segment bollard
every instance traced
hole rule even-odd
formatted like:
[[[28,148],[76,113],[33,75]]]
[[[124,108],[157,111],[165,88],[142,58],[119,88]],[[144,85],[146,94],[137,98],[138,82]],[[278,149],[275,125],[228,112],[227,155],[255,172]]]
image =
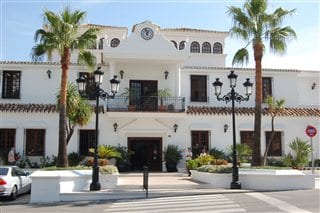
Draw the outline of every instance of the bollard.
[[[143,188],[146,192],[146,198],[148,198],[148,181],[149,175],[148,168],[147,166],[143,166]]]

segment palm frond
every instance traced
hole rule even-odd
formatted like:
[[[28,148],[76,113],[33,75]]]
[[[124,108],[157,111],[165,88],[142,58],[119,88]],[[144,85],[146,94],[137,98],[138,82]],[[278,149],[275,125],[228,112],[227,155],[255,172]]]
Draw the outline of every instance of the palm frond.
[[[274,27],[280,26],[282,23],[285,17],[289,15],[293,15],[294,14],[296,10],[295,9],[289,10],[284,9],[280,7],[281,8],[277,8],[271,15],[270,13],[270,20],[269,18],[270,22],[269,23],[271,28]]]
[[[81,49],[86,49],[96,42],[97,36],[98,31],[99,33],[99,29],[97,28],[91,28],[89,29],[78,37],[77,39],[77,43],[75,45],[76,48]]]
[[[261,14],[265,14],[268,4],[269,3],[265,0],[249,0],[251,1],[246,1],[244,4],[244,8],[247,12],[247,13],[250,17],[253,20],[257,20]]]
[[[234,37],[240,38],[244,40],[248,40],[249,38],[249,36],[248,31],[242,28],[235,26],[233,26],[230,30],[230,35],[232,36],[236,36]]]
[[[78,57],[78,63],[81,65],[85,65],[87,66],[91,69],[93,69],[96,64],[96,58],[92,53],[88,51],[84,51],[80,50]]]
[[[266,33],[266,37],[269,37],[269,42],[270,50],[274,52],[275,53],[284,54],[287,48],[287,40],[294,38],[296,38],[296,34],[294,30],[290,27],[284,27],[282,28],[275,28],[271,30]]]
[[[239,65],[243,65],[244,63],[248,64],[249,58],[249,54],[247,49],[246,48],[242,48],[238,50],[235,54],[233,58],[232,65],[239,64]]]

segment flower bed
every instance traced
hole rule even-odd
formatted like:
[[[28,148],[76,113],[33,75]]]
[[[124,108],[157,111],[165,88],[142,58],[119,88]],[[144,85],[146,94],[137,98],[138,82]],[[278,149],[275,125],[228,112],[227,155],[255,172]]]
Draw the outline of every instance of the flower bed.
[[[242,186],[242,189],[263,190],[286,190],[309,189],[315,189],[315,180],[314,175],[307,175],[298,170],[286,169],[287,170],[264,169],[239,169],[239,180]],[[232,173],[223,174],[206,172],[202,172],[194,170],[191,170],[193,180],[199,181],[211,184],[215,188],[230,188],[230,184],[232,180]]]

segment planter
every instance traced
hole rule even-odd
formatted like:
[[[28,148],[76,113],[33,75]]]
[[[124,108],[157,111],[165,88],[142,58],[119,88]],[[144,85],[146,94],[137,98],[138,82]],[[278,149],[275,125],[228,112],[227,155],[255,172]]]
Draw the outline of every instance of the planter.
[[[177,163],[175,162],[167,162],[165,163],[167,171],[168,172],[177,172],[178,171],[177,168]]]
[[[315,187],[315,179],[314,175],[307,175],[297,170],[284,170],[262,169],[239,169],[239,180],[242,186],[242,189],[263,190],[269,191],[272,190],[291,190],[314,189]],[[199,172],[191,169],[192,179],[203,182],[211,184],[214,188],[230,188],[230,184],[232,180],[232,174],[223,174],[203,172]]]
[[[92,170],[60,170],[56,171],[36,171],[30,176],[32,180],[32,185],[30,202],[33,203],[42,202],[40,203],[53,202],[57,202],[61,201],[61,194],[66,193],[79,192],[88,191],[90,187],[90,183],[92,182]],[[106,189],[115,188],[118,183],[118,174],[99,174],[99,181],[101,185],[101,189]]]
[[[102,173],[99,177],[99,181],[101,185],[101,189],[110,189],[110,188],[112,189],[116,187],[118,183],[118,174],[103,174],[102,176]]]

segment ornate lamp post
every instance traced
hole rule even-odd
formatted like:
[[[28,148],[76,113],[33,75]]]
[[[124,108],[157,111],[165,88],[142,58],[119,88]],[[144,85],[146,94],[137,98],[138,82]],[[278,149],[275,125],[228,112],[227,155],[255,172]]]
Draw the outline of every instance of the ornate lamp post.
[[[92,174],[92,182],[90,185],[90,190],[93,191],[97,191],[101,189],[101,186],[99,182],[99,176],[98,155],[98,140],[99,118],[99,98],[105,99],[114,98],[116,93],[118,92],[120,80],[117,80],[117,76],[114,76],[114,78],[110,80],[111,87],[111,91],[112,95],[110,95],[102,89],[100,87],[101,83],[102,85],[103,76],[104,72],[100,70],[101,68],[100,66],[95,72],[94,70],[95,88],[96,105],[95,110],[96,115],[95,132],[95,139],[94,154],[94,158]],[[77,81],[79,93],[82,94],[85,92],[86,86],[86,79],[82,77],[81,77],[76,80]]]
[[[233,138],[233,155],[232,153],[233,159],[232,176],[231,189],[241,189],[241,184],[239,180],[239,169],[237,163],[236,139],[235,118],[234,102],[236,101],[240,103],[243,101],[248,101],[249,97],[252,93],[252,85],[253,85],[247,77],[246,81],[242,84],[245,88],[246,92],[245,93],[246,97],[244,97],[237,93],[234,89],[236,86],[237,76],[238,75],[234,74],[234,71],[230,71],[232,72],[228,75],[228,79],[230,80],[230,85],[231,91],[222,97],[218,97],[221,95],[221,90],[223,83],[219,81],[219,78],[216,78],[216,80],[213,84],[217,98],[218,101],[224,101],[227,103],[231,101],[232,103],[232,116]]]

